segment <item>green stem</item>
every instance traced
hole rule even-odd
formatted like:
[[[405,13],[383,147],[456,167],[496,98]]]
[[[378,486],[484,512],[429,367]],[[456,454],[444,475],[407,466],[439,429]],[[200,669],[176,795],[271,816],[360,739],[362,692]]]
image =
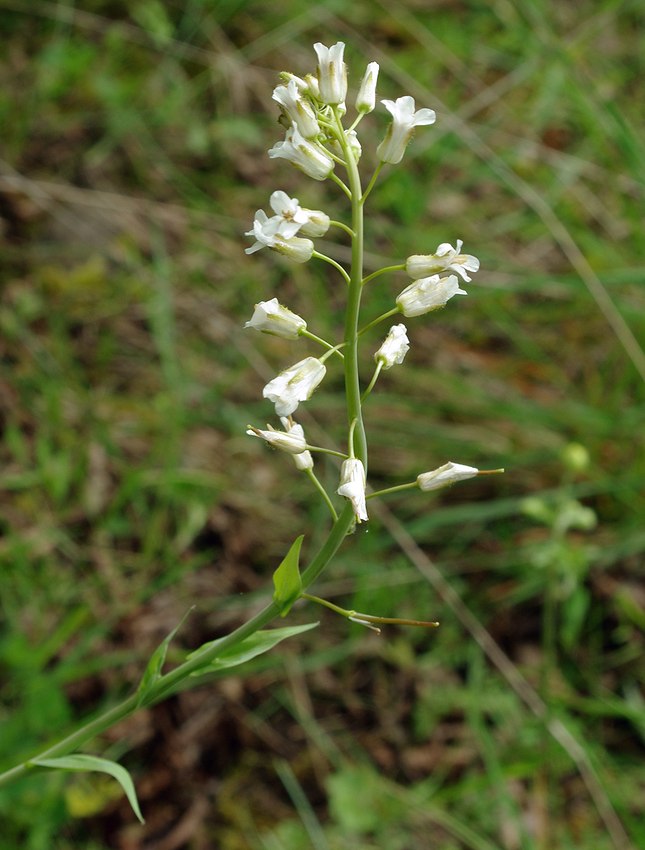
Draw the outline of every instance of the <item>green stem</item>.
[[[340,221],[334,220],[330,220],[330,226],[334,226],[339,228],[345,231],[349,236],[353,238],[354,234],[350,227],[349,227],[344,223]]]
[[[376,271],[364,278],[363,285],[364,285],[381,275],[390,272],[400,271],[405,269],[405,264],[397,264],[385,267],[384,267]]]
[[[416,480],[415,481],[393,486],[392,487],[373,492],[366,495],[366,499],[370,499],[397,492],[400,492],[416,488],[418,488],[418,484]]]
[[[311,469],[307,469],[306,473],[324,500],[330,512],[334,522],[338,521],[338,515],[334,506],[326,490]]]
[[[345,387],[348,423],[351,428],[354,423],[354,439],[355,455],[363,464],[366,474],[368,467],[368,456],[366,435],[362,417],[360,383],[358,365],[358,326],[362,289],[364,245],[364,229],[361,180],[357,164],[345,136],[337,109],[333,107],[337,128],[337,137],[346,160],[347,176],[350,190],[351,208],[351,227],[353,232],[351,265],[345,324],[344,347]]]
[[[357,166],[347,142],[338,113],[333,110],[339,141],[346,159],[349,188],[332,173],[333,179],[351,199],[352,213],[352,263],[350,275],[330,258],[316,254],[339,269],[348,281],[348,298],[345,328],[345,379],[348,423],[354,427],[356,455],[367,469],[367,445],[362,419],[358,364],[358,324],[363,272],[363,219],[360,177]],[[239,643],[265,626],[279,615],[280,609],[273,601],[258,613],[213,646],[207,646],[191,654],[190,658],[157,680],[146,693],[145,705],[152,705],[177,692],[190,676],[216,658],[223,650]],[[135,693],[98,716],[55,744],[38,753],[34,758],[51,758],[72,753],[87,742],[137,711],[140,706],[138,694]],[[338,516],[332,508],[332,515],[337,517],[325,541],[302,574],[302,586],[305,591],[320,575],[337,551],[354,524],[354,513],[349,501]],[[0,786],[35,768],[28,760],[0,774]]]
[[[375,184],[375,183],[384,164],[381,160],[377,166],[365,192],[361,198],[361,204],[364,204],[367,198],[371,192]]]
[[[326,255],[320,253],[316,251],[313,251],[312,256],[316,258],[324,261],[328,263],[338,270],[349,285],[350,282],[350,278],[345,269],[341,265],[331,258]]]
[[[359,337],[378,324],[393,316],[395,316],[401,312],[398,306],[381,315],[373,320],[362,328],[360,330],[358,333]]]
[[[364,402],[371,392],[376,383],[382,369],[383,365],[383,361],[379,360],[374,371],[372,378],[369,384],[363,393],[361,399]]]
[[[299,335],[300,336],[304,337],[316,342],[331,351],[335,352],[342,360],[343,354],[338,350],[340,346],[335,346],[328,342],[322,338],[305,329],[306,330],[300,330]]]

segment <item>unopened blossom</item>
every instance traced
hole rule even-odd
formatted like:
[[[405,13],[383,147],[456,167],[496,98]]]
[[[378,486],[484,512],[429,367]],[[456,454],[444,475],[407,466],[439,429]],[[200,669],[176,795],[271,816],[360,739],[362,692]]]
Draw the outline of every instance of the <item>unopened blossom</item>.
[[[257,210],[252,230],[248,231],[245,235],[254,236],[256,240],[253,245],[245,249],[245,253],[250,254],[255,252],[263,247],[267,247],[288,257],[299,264],[310,260],[314,250],[314,244],[310,239],[302,238],[296,236],[286,237],[280,232],[284,219],[280,216],[273,216],[269,218],[263,210]]]
[[[283,111],[291,122],[296,126],[304,138],[309,139],[316,138],[320,132],[320,128],[311,104],[304,98],[295,79],[291,79],[288,84],[279,86],[274,89],[272,97],[281,106]]]
[[[329,177],[334,168],[334,162],[321,145],[308,140],[300,133],[297,127],[293,126],[287,131],[285,140],[277,142],[268,152],[269,158],[284,158],[312,178],[321,181]]]
[[[343,58],[345,43],[339,42],[329,48],[320,43],[313,44],[318,58],[318,64],[316,72],[319,86],[320,99],[326,104],[335,105],[344,103],[347,91],[347,70]]]
[[[403,315],[407,317],[415,317],[443,307],[453,295],[467,295],[465,291],[459,288],[458,278],[454,275],[443,277],[434,275],[429,277],[414,281],[397,296],[396,303]]]
[[[382,362],[382,369],[386,370],[392,367],[393,365],[402,363],[409,348],[409,339],[408,339],[405,325],[401,324],[397,324],[392,327],[383,343],[374,356],[376,363]]]
[[[449,243],[443,243],[438,246],[434,254],[426,255],[412,255],[406,259],[406,272],[413,279],[418,279],[443,272],[451,271],[457,274],[466,282],[470,282],[471,278],[467,272],[477,272],[481,264],[475,256],[460,253],[463,243],[459,238],[454,249]]]
[[[306,329],[307,324],[304,319],[279,303],[277,297],[267,301],[263,301],[256,304],[252,318],[244,324],[244,328],[252,328],[261,332],[286,339],[297,339],[301,332]]]
[[[263,390],[263,397],[268,399],[274,403],[276,414],[281,417],[288,416],[297,409],[299,402],[309,399],[326,374],[326,367],[317,358],[307,357],[282,372],[265,386]]]
[[[480,471],[476,468],[452,462],[449,462],[432,471],[420,474],[417,478],[417,483],[420,489],[424,491],[429,491],[442,488],[461,481],[477,476]]]
[[[401,161],[407,145],[412,137],[415,126],[434,124],[436,117],[435,111],[426,107],[415,111],[415,102],[412,96],[402,96],[395,101],[389,100],[380,101],[392,115],[392,121],[388,128],[384,139],[377,148],[377,154],[382,162],[396,164]]]
[[[347,144],[355,162],[359,162],[362,152],[362,148],[356,132],[355,130],[345,130],[345,135]],[[335,138],[329,141],[329,148],[333,153],[342,159],[345,159],[345,152],[338,140]]]
[[[271,425],[267,425],[267,430],[258,429],[253,426],[249,425],[246,432],[248,435],[259,437],[273,447],[285,452],[295,455],[302,453],[306,450],[307,445],[303,434],[299,434],[292,429],[288,431],[278,431],[273,429]]]
[[[341,468],[340,485],[337,491],[338,494],[347,498],[351,503],[357,522],[368,520],[365,497],[366,479],[365,470],[363,464],[359,459],[353,458],[348,458],[343,463]]]
[[[320,237],[325,235],[329,229],[331,221],[329,216],[325,213],[319,210],[313,210],[305,208],[301,208],[301,215],[307,220],[301,225],[299,233],[307,237]]]
[[[313,468],[314,464],[312,455],[310,451],[306,450],[292,456],[296,466],[299,470],[308,470]],[[303,427],[299,424],[294,422],[290,417],[281,417],[281,421],[286,432],[300,439],[305,440]]]
[[[379,71],[379,63],[372,62],[367,65],[366,71],[360,86],[355,105],[356,109],[359,113],[369,113],[375,108],[376,88]]]

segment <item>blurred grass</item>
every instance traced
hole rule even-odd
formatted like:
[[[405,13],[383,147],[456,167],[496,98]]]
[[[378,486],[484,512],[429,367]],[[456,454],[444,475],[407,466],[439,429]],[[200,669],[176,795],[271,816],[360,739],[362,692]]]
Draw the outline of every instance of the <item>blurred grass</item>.
[[[396,496],[386,504],[534,689],[544,669],[542,609],[556,568],[558,662],[547,678],[551,711],[575,734],[635,847],[643,844],[645,704],[643,697],[644,394],[639,344],[645,337],[643,9],[641,2],[433,2],[283,3],[279,8],[238,0],[53,3],[0,0],[4,57],[0,69],[1,354],[2,462],[0,569],[0,761],[9,765],[135,683],[149,652],[196,600],[200,606],[180,635],[187,647],[223,632],[244,616],[293,537],[308,527],[310,552],[325,522],[324,511],[290,466],[243,436],[246,423],[267,420],[260,387],[296,353],[285,341],[252,338],[239,330],[255,301],[276,294],[322,335],[337,335],[341,298],[325,268],[288,266],[271,256],[244,258],[242,232],[276,187],[343,217],[338,198],[265,156],[279,134],[270,95],[279,69],[305,73],[313,67],[312,42],[345,40],[353,85],[370,59],[381,62],[380,97],[408,94],[439,112],[436,126],[416,136],[401,169],[390,170],[370,200],[369,268],[460,238],[483,263],[469,296],[431,320],[408,323],[413,346],[404,368],[387,374],[367,405],[374,485],[399,482],[450,459],[482,467],[506,466],[505,478],[479,479],[437,496]],[[544,736],[542,722],[529,711],[442,596],[391,539],[386,515],[378,515],[343,551],[318,590],[359,610],[443,621],[436,634],[390,632],[379,638],[322,613],[323,629],[237,679],[153,710],[96,745],[127,761],[137,778],[148,825],[141,830],[106,789],[37,777],[0,795],[6,848],[141,846],[164,839],[167,847],[294,847],[590,848],[630,846],[608,832],[574,762]],[[334,376],[307,406],[307,433],[327,444],[343,435]],[[570,529],[563,538],[522,508],[528,494],[559,516],[569,500],[578,499],[598,517],[594,530]],[[371,294],[369,313],[386,310],[403,282],[384,280]],[[575,472],[564,463],[570,444],[585,446],[590,465]],[[363,144],[368,162],[386,122],[379,112],[370,118],[375,145]],[[345,246],[328,244],[332,255],[346,260]]]

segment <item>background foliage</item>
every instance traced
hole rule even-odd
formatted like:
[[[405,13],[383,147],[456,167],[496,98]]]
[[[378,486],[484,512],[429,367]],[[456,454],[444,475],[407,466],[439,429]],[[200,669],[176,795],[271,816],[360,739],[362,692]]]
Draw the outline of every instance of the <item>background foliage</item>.
[[[2,790],[3,847],[40,848],[301,848],[603,848],[644,846],[645,706],[643,698],[645,361],[639,346],[645,331],[643,8],[638,0],[562,3],[551,0],[408,0],[264,4],[254,0],[0,1],[0,205],[2,232],[0,312],[1,499],[0,584],[0,762],[8,767],[136,684],[150,652],[195,603],[177,641],[188,649],[228,631],[252,609],[293,538],[302,531],[312,552],[325,511],[288,461],[243,435],[247,421],[262,425],[270,411],[259,395],[264,382],[297,355],[291,343],[242,332],[254,302],[276,294],[322,334],[335,335],[341,294],[328,268],[290,266],[271,255],[244,257],[242,233],[276,187],[342,217],[340,200],[265,154],[280,134],[271,94],[278,70],[311,71],[314,41],[345,41],[354,86],[368,60],[381,62],[380,97],[410,94],[439,115],[371,196],[368,268],[460,238],[483,263],[469,296],[428,320],[408,322],[413,346],[404,367],[386,374],[367,408],[374,485],[398,483],[450,459],[481,467],[506,466],[507,476],[474,480],[445,493],[392,496],[345,549],[316,591],[360,611],[442,621],[436,633],[391,630],[379,637],[322,611],[320,629],[288,642],[240,675],[139,714],[94,745],[93,752],[120,759],[133,772],[147,824],[138,825],[111,779],[51,774]],[[327,445],[340,433],[338,384],[330,380],[307,407],[307,433]],[[402,281],[382,279],[368,309],[387,310]],[[371,121],[375,149],[387,120],[379,111]],[[341,243],[327,248],[339,261],[348,258]]]

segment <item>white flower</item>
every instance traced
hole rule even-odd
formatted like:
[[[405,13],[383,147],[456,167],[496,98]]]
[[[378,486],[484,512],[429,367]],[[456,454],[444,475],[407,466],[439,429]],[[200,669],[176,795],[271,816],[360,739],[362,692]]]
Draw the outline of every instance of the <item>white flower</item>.
[[[296,262],[301,263],[307,262],[313,254],[314,244],[311,240],[294,236],[290,237],[285,236],[280,232],[284,225],[284,217],[276,215],[269,218],[263,210],[257,210],[252,230],[248,231],[245,235],[254,236],[256,240],[253,245],[245,249],[245,253],[250,254],[264,247],[268,247],[273,250],[287,256]]]
[[[321,145],[309,141],[303,137],[295,125],[287,131],[285,140],[277,142],[268,152],[269,158],[283,158],[289,161],[298,168],[314,179],[322,181],[329,177],[334,168],[334,162]]]
[[[449,243],[443,243],[438,246],[435,253],[430,255],[412,255],[406,259],[406,272],[413,280],[446,271],[453,271],[465,281],[470,283],[471,279],[467,272],[478,272],[480,264],[479,260],[474,256],[460,253],[463,243],[459,238],[454,249]]]
[[[305,320],[285,307],[280,305],[276,297],[268,301],[263,301],[256,304],[252,318],[244,324],[244,328],[252,328],[261,332],[287,339],[297,339],[301,331],[306,329],[307,325]]]
[[[312,455],[310,451],[306,450],[293,456],[296,467],[301,470],[305,470],[312,469],[314,464]],[[305,440],[303,427],[299,424],[294,422],[290,417],[282,417],[281,421],[286,431],[296,437]]]
[[[255,436],[265,440],[271,446],[291,454],[295,455],[305,452],[307,444],[303,434],[294,433],[293,429],[284,432],[273,429],[271,425],[267,425],[267,430],[258,429],[253,426],[249,425],[246,432],[248,435]]]
[[[414,281],[397,296],[396,303],[404,316],[409,317],[419,316],[445,306],[448,300],[455,295],[467,295],[465,291],[460,289],[457,277],[453,275],[441,278],[438,274],[429,277]]]
[[[412,96],[402,96],[395,101],[389,100],[380,101],[392,115],[392,122],[389,126],[384,139],[377,148],[377,154],[382,162],[397,164],[402,159],[405,149],[413,134],[414,127],[422,125],[431,125],[436,121],[436,115],[433,109],[425,108],[415,111],[415,102]]]
[[[311,104],[304,99],[296,79],[291,79],[286,86],[279,86],[275,88],[272,96],[275,101],[279,103],[287,117],[298,129],[304,138],[311,139],[317,137],[320,132],[320,128]]]
[[[307,221],[308,217],[304,214],[297,198],[290,198],[284,191],[278,190],[272,193],[270,197],[270,205],[276,215],[282,219],[278,228],[279,233],[286,238],[290,238],[296,235],[301,228]]]
[[[327,369],[317,358],[307,357],[282,372],[265,386],[263,390],[263,397],[268,399],[274,403],[276,414],[281,417],[288,416],[296,410],[300,401],[308,400],[325,375]]]
[[[330,216],[319,210],[313,210],[301,207],[298,199],[289,197],[284,191],[277,190],[270,196],[270,204],[275,214],[282,219],[278,227],[279,235],[289,239],[299,232],[303,235],[309,237],[316,237],[323,236],[330,227]]]
[[[360,86],[356,101],[356,110],[360,113],[370,113],[375,107],[376,87],[379,70],[379,63],[372,62],[367,65],[366,71]]]
[[[405,325],[401,324],[397,324],[391,328],[385,340],[374,356],[374,360],[383,364],[382,369],[386,370],[392,367],[393,365],[402,363],[409,348],[409,339],[408,339]]]
[[[426,473],[420,474],[417,478],[417,482],[420,489],[424,491],[428,491],[437,489],[477,476],[480,471],[476,468],[451,462],[449,462],[434,470]]]
[[[313,44],[318,57],[317,76],[321,102],[333,105],[343,103],[347,92],[347,70],[343,58],[345,43],[339,42],[329,48],[320,43]]]
[[[245,253],[250,254],[266,246],[271,247],[278,233],[281,221],[276,217],[269,218],[263,210],[256,211],[252,230],[246,232],[245,235],[255,237],[256,241],[253,245],[245,249]]]
[[[364,466],[360,460],[355,458],[348,458],[343,463],[341,468],[340,485],[337,491],[338,494],[349,499],[352,505],[357,521],[360,522],[368,519],[366,507],[365,496],[366,478]]]

